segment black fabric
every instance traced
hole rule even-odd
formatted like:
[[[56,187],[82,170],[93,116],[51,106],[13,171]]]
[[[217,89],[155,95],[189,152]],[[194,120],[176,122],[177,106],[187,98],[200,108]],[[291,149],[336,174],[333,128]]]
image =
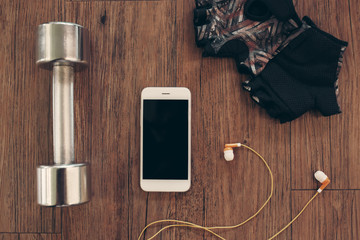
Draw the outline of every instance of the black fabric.
[[[293,18],[299,23],[301,22],[296,13],[295,10],[292,0],[260,0],[258,1],[262,1],[277,18],[282,21],[285,21],[291,18]]]
[[[245,4],[245,9],[244,14],[250,19],[257,21],[263,21],[267,19],[272,15],[281,21],[286,21],[290,19],[294,19],[297,23],[301,25],[301,21],[296,13],[292,0],[247,0]]]
[[[194,9],[194,25],[197,26],[205,24],[207,20],[207,13],[206,8],[202,8],[204,9]]]
[[[272,13],[269,9],[269,8],[265,3],[260,0],[248,0],[245,4],[244,9],[244,13],[246,16],[248,18],[255,21],[264,21],[270,18],[272,14]]]
[[[249,50],[244,42],[238,39],[234,39],[225,43],[219,51],[216,54],[212,48],[206,49],[210,46],[209,45],[205,46],[205,51],[203,52],[203,56],[205,57],[209,56],[224,57],[230,57],[238,59],[240,62],[247,58],[249,54]]]
[[[342,112],[337,102],[336,89],[336,82],[341,65],[342,55],[347,45],[347,43],[337,39],[329,34],[322,31],[315,26],[307,16],[304,20],[305,31],[293,40],[270,61],[262,72],[250,81],[243,83],[243,88],[248,91],[254,100],[261,106],[266,109],[270,116],[277,118],[282,122],[290,121],[300,116],[307,111],[311,109],[318,109],[324,116],[328,116]]]

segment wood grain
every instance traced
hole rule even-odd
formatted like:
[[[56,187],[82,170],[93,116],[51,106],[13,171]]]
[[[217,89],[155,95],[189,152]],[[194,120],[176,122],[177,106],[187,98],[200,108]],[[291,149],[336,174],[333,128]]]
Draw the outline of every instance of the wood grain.
[[[0,26],[4,33],[1,46],[0,117],[0,239],[136,239],[144,226],[152,221],[167,218],[186,220],[207,226],[237,224],[253,214],[266,199],[270,191],[269,175],[261,160],[246,149],[236,149],[234,162],[224,162],[222,153],[225,142],[242,142],[252,147],[266,158],[274,174],[274,195],[268,206],[253,220],[238,229],[216,231],[228,239],[266,239],[274,234],[291,220],[314,193],[318,184],[311,176],[316,169],[323,169],[332,180],[328,190],[319,195],[299,219],[276,239],[356,239],[359,235],[359,181],[360,164],[357,158],[360,154],[359,93],[360,35],[359,10],[357,1],[294,1],[300,16],[309,15],[319,27],[339,38],[349,41],[340,78],[340,104],[344,113],[324,119],[318,112],[311,112],[290,123],[281,124],[269,117],[264,110],[257,106],[241,88],[241,83],[247,77],[238,73],[232,59],[202,58],[200,49],[195,46],[192,12],[195,5],[193,0],[175,1],[70,1],[60,0],[28,2],[23,0],[7,1],[0,0]],[[51,73],[36,68],[34,58],[35,31],[38,24],[54,20],[75,22],[89,28],[91,45],[91,58],[89,69],[76,73],[74,94],[75,106],[75,140],[76,162],[90,162],[92,174],[92,199],[90,203],[63,209],[38,207],[36,203],[35,169],[38,164],[52,164]],[[187,193],[145,193],[139,187],[140,91],[147,86],[187,86],[192,92],[192,187]],[[157,239],[216,239],[204,231],[193,229],[170,229],[162,233]],[[147,231],[145,240],[163,225],[159,225]]]
[[[360,192],[348,190],[346,191],[326,191],[319,195],[292,226],[292,240],[303,239],[334,239],[358,239],[360,233],[359,229],[360,213],[359,207],[360,197]],[[292,191],[292,214],[293,218],[298,213],[313,195],[314,191]]]
[[[19,236],[18,240],[61,240],[61,234],[42,234],[38,233],[40,234],[19,234]]]
[[[18,236],[19,237],[17,233],[0,233],[0,240],[18,240]]]
[[[340,99],[343,113],[335,117],[331,120],[330,130],[332,147],[331,150],[331,161],[332,169],[331,173],[334,176],[332,185],[342,189],[360,189],[360,183],[352,180],[359,176],[360,170],[360,161],[357,160],[360,154],[360,125],[359,123],[360,109],[358,104],[360,100],[359,90],[360,86],[359,82],[360,76],[360,72],[358,67],[360,63],[359,50],[360,52],[360,38],[358,32],[360,29],[359,20],[360,18],[359,5],[351,0],[347,5],[346,2],[337,3],[333,3],[330,9],[334,15],[338,20],[329,27],[335,35],[346,39],[349,43],[347,51],[345,55],[343,67],[340,77],[339,83],[340,93]],[[350,16],[344,17],[346,10]]]
[[[14,142],[14,137],[11,130],[14,128],[13,119],[13,109],[15,102],[14,90],[16,83],[14,79],[14,74],[15,70],[14,66],[15,60],[15,55],[14,51],[15,47],[14,37],[16,32],[15,27],[15,21],[16,17],[14,9],[15,9],[15,2],[3,0],[0,3],[0,25],[1,31],[7,33],[2,39],[2,43],[0,45],[0,51],[2,56],[0,59],[1,66],[0,71],[1,78],[0,83],[0,152],[0,204],[1,208],[0,223],[0,232],[11,232],[15,231],[16,199],[16,191],[17,183],[15,178],[16,174],[15,162],[16,160]]]
[[[58,1],[48,1],[44,0],[33,3],[26,1],[17,1],[16,7],[17,11],[16,13],[19,17],[16,23],[16,35],[14,40],[16,45],[15,74],[15,82],[17,83],[13,97],[15,98],[14,111],[13,128],[11,133],[14,137],[14,152],[17,183],[17,194],[16,231],[23,232],[59,232],[61,224],[60,213],[60,209],[48,208],[41,208],[36,202],[36,180],[35,176],[36,166],[42,164],[53,164],[52,150],[52,115],[49,107],[51,100],[51,77],[50,72],[37,69],[35,62],[35,34],[38,25],[44,22],[58,20]]]
[[[358,102],[360,97],[357,93],[358,85],[358,75],[356,67],[359,60],[355,59],[356,45],[359,40],[356,32],[356,28],[353,28],[356,11],[350,12],[351,7],[347,1],[338,2],[332,1],[317,1],[316,3],[312,1],[298,1],[297,8],[300,15],[309,15],[320,28],[332,34],[336,37],[349,42],[349,46],[346,51],[343,66],[340,73],[339,80],[339,87],[340,91],[339,102],[343,113],[330,117],[323,117],[318,113],[309,113],[291,123],[291,146],[292,180],[291,185],[293,189],[308,189],[317,187],[317,182],[310,177],[314,171],[321,169],[326,172],[332,180],[332,182],[329,188],[338,189],[359,189],[359,183],[354,183],[351,179],[359,175],[360,167],[359,161],[355,160],[359,154],[359,149],[358,144],[360,137],[360,127],[358,117],[360,113],[359,108],[356,104],[349,104],[352,102]],[[356,26],[360,25],[355,22]]]
[[[40,163],[46,163],[50,160],[48,151],[49,143],[49,135],[41,133],[47,133],[49,120],[47,113],[49,112],[49,79],[37,78],[34,58],[34,38],[36,26],[40,23],[50,19],[50,15],[55,16],[56,8],[54,2],[45,1],[34,4],[28,4],[22,1],[14,1],[10,4],[2,5],[2,14],[4,18],[2,22],[3,29],[10,38],[5,38],[2,52],[5,56],[4,60],[11,60],[6,63],[2,61],[2,76],[6,77],[2,83],[2,94],[5,98],[2,102],[2,120],[2,144],[3,154],[1,160],[2,165],[0,173],[6,170],[7,174],[1,176],[1,185],[5,182],[7,186],[1,188],[7,196],[1,197],[1,201],[5,201],[12,195],[10,203],[6,201],[2,207],[5,211],[0,217],[1,228],[5,231],[55,231],[56,220],[60,225],[60,210],[48,209],[42,209],[36,204],[35,179],[35,174],[36,165]],[[40,5],[44,13],[50,9],[54,10],[48,14],[38,15],[31,14]],[[30,88],[35,90],[29,95]],[[17,18],[11,19],[14,15]]]
[[[190,89],[191,93],[192,111],[192,119],[191,123],[192,139],[191,157],[192,163],[192,179],[190,191],[183,193],[177,193],[175,196],[176,203],[175,210],[175,218],[193,222],[201,225],[205,224],[205,191],[207,184],[206,178],[202,177],[198,173],[203,172],[206,162],[204,158],[202,150],[205,142],[203,137],[205,133],[199,129],[203,129],[199,124],[202,117],[202,102],[200,77],[201,61],[198,61],[201,53],[200,49],[197,49],[194,43],[194,29],[192,25],[192,19],[194,2],[189,0],[183,1],[176,1],[175,31],[175,47],[174,56],[175,60],[174,65],[176,68],[175,74],[176,84],[179,87],[184,86]],[[173,229],[168,231],[174,231],[174,239],[200,239],[207,235],[202,230],[188,229]]]

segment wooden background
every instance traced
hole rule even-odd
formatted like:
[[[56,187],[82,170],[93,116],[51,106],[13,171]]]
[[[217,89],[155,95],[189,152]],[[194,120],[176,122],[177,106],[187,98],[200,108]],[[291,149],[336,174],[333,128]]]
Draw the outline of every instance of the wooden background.
[[[357,0],[297,0],[295,4],[300,16],[308,15],[323,29],[349,43],[340,77],[340,102],[343,114],[325,118],[316,112],[311,112],[290,123],[282,124],[270,118],[263,109],[254,104],[240,86],[245,77],[237,73],[234,62],[228,59],[202,58],[200,49],[195,47],[192,20],[193,0],[129,1],[0,0],[0,25],[1,29],[0,64],[0,239],[136,239],[141,230],[147,223],[164,218],[182,219],[205,225],[236,224],[250,216],[265,200],[270,190],[268,173],[259,159],[245,149],[236,150],[236,161],[228,163],[223,160],[222,153],[224,142],[245,142],[263,154],[273,170],[275,179],[275,191],[270,203],[258,217],[239,229],[219,232],[228,239],[267,239],[292,219],[314,193],[318,185],[312,176],[315,170],[322,169],[332,180],[331,185],[314,201],[300,218],[276,239],[360,239],[360,118],[359,70],[360,60],[360,9]],[[50,21],[71,21],[89,28],[91,40],[91,64],[87,70],[76,75],[74,96],[75,100],[76,162],[90,162],[92,170],[92,200],[88,204],[67,208],[47,208],[36,205],[35,169],[38,164],[52,164],[52,142],[51,73],[36,67],[34,54],[36,25]],[[139,188],[139,130],[140,92],[146,86],[186,86],[192,91],[192,187],[187,193],[146,193]],[[172,229],[163,233],[158,239],[215,239],[210,235],[199,230]],[[152,228],[146,236],[156,231]]]

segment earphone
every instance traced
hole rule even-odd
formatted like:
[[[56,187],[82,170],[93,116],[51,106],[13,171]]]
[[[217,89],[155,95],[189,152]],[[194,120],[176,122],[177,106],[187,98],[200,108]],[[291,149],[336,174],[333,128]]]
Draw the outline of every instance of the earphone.
[[[319,170],[315,172],[314,177],[322,184],[318,190],[316,190],[320,193],[324,190],[326,186],[330,184],[330,180],[327,175],[323,172]],[[224,157],[226,161],[232,161],[234,158],[233,148],[237,147],[241,147],[243,145],[240,143],[232,143],[228,144],[225,144],[224,153]]]
[[[330,180],[325,173],[321,171],[316,171],[314,175],[317,180],[321,183],[322,183],[322,184],[318,190],[316,191],[320,193],[324,190],[324,189],[330,182]]]
[[[329,186],[330,180],[327,175],[323,172],[319,170],[315,172],[314,176],[318,182],[319,181],[322,184],[315,195],[311,198],[301,211],[297,214],[297,216],[292,219],[287,225],[269,239],[269,240],[273,239],[277,236],[292,224],[302,213],[314,198],[325,189],[328,184]],[[244,146],[252,151],[257,154],[255,151],[246,146],[241,144],[242,143],[232,143],[228,144],[225,144],[224,153],[224,157],[226,161],[232,161],[234,158],[233,148],[238,147]],[[271,175],[271,171],[269,168],[270,173]],[[270,197],[271,199],[271,194]]]
[[[233,148],[237,147],[241,147],[243,145],[240,143],[233,143],[229,144],[225,144],[224,153],[224,157],[226,161],[232,161],[234,158]]]
[[[257,216],[267,204],[270,200],[272,196],[273,192],[273,175],[271,170],[269,166],[263,157],[257,152],[253,149],[243,144],[239,143],[232,143],[230,144],[225,144],[224,153],[224,157],[226,161],[231,161],[234,159],[234,155],[233,148],[238,147],[243,147],[251,151],[261,159],[269,171],[271,187],[270,194],[265,202],[253,215],[249,217],[244,221],[236,225],[230,226],[223,226],[207,227],[203,226],[193,223],[185,221],[170,219],[161,220],[153,222],[149,224],[143,229],[138,238],[139,240],[144,233],[146,229],[155,224],[160,223],[169,222],[178,224],[171,224],[166,226],[162,228],[153,235],[147,240],[150,240],[154,238],[164,230],[174,227],[187,227],[201,229],[206,231],[223,240],[226,239],[213,231],[217,229],[231,229],[238,228]],[[328,177],[325,173],[321,171],[317,171],[314,175],[317,181],[318,181],[322,184],[314,195],[307,203],[297,215],[284,227],[279,231],[267,240],[272,240],[290,226],[303,212],[316,196],[324,190],[327,185],[329,185],[330,181]]]

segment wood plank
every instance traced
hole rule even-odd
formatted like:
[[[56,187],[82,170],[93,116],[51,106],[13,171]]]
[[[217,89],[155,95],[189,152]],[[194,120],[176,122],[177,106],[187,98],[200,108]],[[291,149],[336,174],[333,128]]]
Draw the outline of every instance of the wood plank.
[[[30,234],[26,233],[21,233],[23,234],[19,234],[19,240],[61,240],[61,234],[52,234],[34,233]]]
[[[25,232],[56,232],[60,230],[60,209],[42,208],[36,204],[36,166],[40,164],[52,163],[52,157],[48,150],[52,147],[51,132],[50,95],[50,76],[48,72],[36,69],[35,60],[35,37],[38,24],[51,20],[59,20],[58,9],[58,1],[47,1],[43,0],[35,3],[26,1],[14,1],[14,7],[16,10],[16,33],[14,34],[15,50],[16,52],[15,57],[14,84],[11,95],[13,101],[9,102],[13,111],[12,124],[9,129],[14,141],[10,151],[10,157],[15,164],[16,176],[16,231]]]
[[[89,238],[124,239],[136,238],[147,222],[160,218],[171,216],[174,206],[174,194],[166,193],[154,193],[148,194],[142,191],[139,186],[139,134],[140,96],[141,90],[147,86],[170,86],[175,84],[173,65],[173,33],[173,2],[89,2],[85,3],[66,3],[66,20],[76,22],[83,25],[89,29],[91,40],[91,62],[88,76],[75,83],[76,119],[75,125],[77,130],[76,143],[77,155],[90,162],[92,170],[92,186],[93,196],[92,201],[88,204],[64,210],[63,219],[64,238],[79,239]],[[90,216],[84,219],[83,215]],[[161,15],[157,12],[166,13]]]
[[[110,0],[65,0],[65,2],[105,2]],[[148,2],[155,1],[153,0],[111,0],[109,1],[116,2],[124,2],[128,1],[137,2],[135,1],[142,2]],[[156,1],[165,1],[167,0],[154,0]]]
[[[16,84],[14,80],[15,46],[14,40],[16,31],[15,28],[15,17],[16,19],[15,2],[3,0],[0,3],[1,8],[0,17],[0,26],[4,34],[0,48],[1,57],[0,64],[1,65],[0,72],[2,78],[0,82],[0,137],[0,204],[2,212],[0,216],[0,232],[10,232],[15,231],[16,201],[16,177],[15,166],[16,154],[14,144],[14,137],[11,131],[16,127],[13,122],[13,109],[16,100],[14,96],[14,88]],[[1,236],[5,239],[5,235]]]
[[[190,221],[201,225],[205,224],[205,195],[206,177],[201,174],[204,172],[204,157],[203,153],[204,139],[204,133],[200,124],[203,118],[202,115],[201,103],[203,100],[201,92],[200,74],[201,72],[201,51],[196,47],[193,24],[193,14],[194,0],[187,0],[185,1],[176,1],[175,38],[175,61],[176,73],[175,71],[176,86],[184,86],[190,89],[192,97],[192,146],[191,151],[192,169],[191,173],[192,179],[191,187],[189,191],[185,193],[177,193],[175,196],[176,203],[175,214],[175,219]],[[199,239],[206,235],[204,231],[186,228],[167,230],[175,232],[175,239]]]
[[[18,240],[18,236],[19,237],[17,233],[0,233],[0,240]]]
[[[319,240],[328,239],[358,239],[360,232],[359,228],[360,216],[360,210],[359,206],[360,196],[360,191],[326,191],[326,190],[313,200],[313,201],[300,217],[292,224],[292,240],[303,239]],[[292,216],[295,217],[313,195],[315,191],[292,191]],[[290,229],[285,231],[290,232]]]
[[[176,86],[175,69],[173,61],[174,55],[174,17],[175,15],[173,2],[141,3],[126,3],[126,12],[124,18],[133,23],[131,26],[125,26],[125,32],[127,36],[124,46],[125,77],[125,81],[133,82],[133,88],[128,98],[132,98],[132,110],[129,115],[129,121],[135,123],[130,130],[129,137],[130,148],[129,151],[129,187],[129,195],[131,200],[129,202],[129,239],[137,238],[139,234],[145,225],[155,220],[167,218],[174,218],[175,197],[175,193],[146,193],[141,190],[139,186],[139,178],[140,158],[139,154],[140,144],[140,96],[143,88],[151,86]],[[169,239],[173,238],[172,233],[165,233],[165,239]],[[152,26],[145,24],[150,21]],[[150,236],[148,230],[146,237]],[[152,9],[157,9],[153,13]]]
[[[331,150],[331,164],[333,167],[331,173],[333,177],[332,187],[344,189],[360,189],[360,183],[352,180],[359,176],[360,168],[359,156],[360,154],[360,109],[358,104],[360,100],[359,90],[360,86],[359,82],[360,76],[360,72],[358,67],[360,63],[359,50],[360,52],[360,39],[359,32],[360,28],[359,21],[360,15],[358,2],[350,0],[350,4],[346,4],[347,2],[332,3],[331,12],[336,19],[329,24],[329,29],[332,29],[336,36],[340,36],[348,41],[349,45],[345,53],[343,65],[339,78],[339,84],[340,94],[339,98],[342,108],[343,113],[335,118],[331,121],[330,130],[332,147]]]
[[[330,159],[330,138],[329,131],[330,121],[328,117],[322,117],[319,112],[312,111],[305,114],[299,118],[291,122],[291,189],[302,188],[310,188],[310,186],[315,188],[316,184],[312,176],[314,172],[319,169],[328,173],[329,173],[330,166],[326,164]],[[321,18],[324,17],[318,12],[324,8],[325,2],[321,1],[316,2],[306,1],[296,1],[295,6],[299,16],[308,16],[321,28],[323,27]]]
[[[343,113],[332,117],[322,117],[320,113],[309,113],[291,123],[291,143],[292,149],[291,154],[292,176],[291,185],[293,189],[303,189],[316,188],[317,182],[311,177],[314,171],[320,169],[326,172],[333,180],[329,188],[339,189],[340,188],[359,188],[358,182],[350,185],[351,178],[360,170],[360,166],[355,156],[358,151],[358,130],[357,117],[351,116],[358,116],[356,107],[348,103],[354,101],[351,97],[356,95],[356,88],[353,74],[355,69],[351,54],[353,50],[350,45],[345,54],[345,60],[339,77],[340,95],[339,100]],[[297,8],[300,15],[309,15],[319,27],[319,28],[347,41],[351,40],[351,34],[349,12],[349,6],[347,1],[338,2],[312,1],[298,1]],[[351,126],[347,124],[351,118],[355,119]],[[349,139],[349,132],[350,128],[353,133],[353,137]]]

